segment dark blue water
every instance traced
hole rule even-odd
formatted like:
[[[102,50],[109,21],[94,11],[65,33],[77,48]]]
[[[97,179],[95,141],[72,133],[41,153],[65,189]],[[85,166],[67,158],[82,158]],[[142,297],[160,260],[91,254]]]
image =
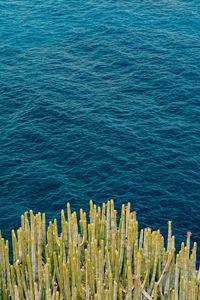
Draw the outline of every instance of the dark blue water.
[[[178,248],[181,241],[186,239],[187,230],[192,232],[192,239],[200,243],[200,32],[200,0],[185,1],[181,0],[156,1],[127,0],[101,0],[17,1],[0,1],[0,227],[5,238],[10,238],[10,230],[20,225],[20,214],[29,209],[45,212],[49,220],[59,216],[60,210],[70,201],[73,209],[79,210],[82,206],[88,212],[88,203],[91,198],[98,204],[113,198],[118,209],[129,200],[132,204],[132,208],[137,211],[140,228],[147,226],[158,229],[165,235],[167,231],[167,221],[172,220]]]

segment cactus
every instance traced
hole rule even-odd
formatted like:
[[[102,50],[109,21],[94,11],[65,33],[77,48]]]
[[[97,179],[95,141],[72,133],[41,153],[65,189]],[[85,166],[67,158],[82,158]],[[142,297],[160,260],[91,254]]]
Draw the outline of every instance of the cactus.
[[[0,232],[0,299],[5,300],[71,300],[91,299],[106,300],[124,299],[131,300],[147,299],[152,300],[200,300],[200,271],[196,271],[196,254],[197,246],[195,242],[191,250],[190,241],[191,232],[187,234],[186,244],[182,243],[180,252],[175,255],[174,240],[172,233],[171,221],[168,222],[168,237],[165,249],[164,244],[164,239],[159,230],[153,231],[149,228],[142,229],[138,235],[138,223],[136,219],[136,213],[131,211],[130,203],[126,206],[122,204],[121,216],[117,227],[117,212],[114,208],[114,201],[112,200],[98,207],[90,201],[89,223],[85,213],[81,208],[79,222],[76,212],[72,212],[68,202],[67,211],[61,210],[61,234],[58,235],[57,220],[50,222],[46,231],[45,214],[38,213],[34,215],[32,211],[21,216],[21,226],[16,232],[12,229],[12,251],[13,265],[9,261],[9,251],[8,242],[3,239]]]

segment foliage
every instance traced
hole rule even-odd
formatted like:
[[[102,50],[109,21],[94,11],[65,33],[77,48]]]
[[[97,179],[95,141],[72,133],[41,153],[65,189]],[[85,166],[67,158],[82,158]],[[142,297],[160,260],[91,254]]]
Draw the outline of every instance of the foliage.
[[[71,213],[70,204],[67,204],[67,220],[63,209],[61,213],[61,234],[58,235],[57,220],[50,222],[46,232],[45,215],[40,213],[34,215],[32,211],[21,216],[21,226],[17,231],[17,235],[12,229],[13,265],[9,262],[9,250],[8,243],[0,236],[0,299],[13,299],[17,300],[25,299],[36,300],[45,299],[50,300],[57,299],[96,299],[100,300],[123,299],[186,300],[193,300],[200,299],[199,273],[196,269],[196,242],[190,252],[190,233],[188,233],[186,246],[182,243],[180,252],[175,257],[174,238],[171,233],[171,221],[168,222],[168,231],[167,248],[164,247],[164,239],[159,230],[153,231],[148,227],[138,233],[138,223],[136,219],[136,213],[130,211],[130,203],[126,206],[122,205],[120,220],[117,226],[117,212],[114,208],[114,203],[112,199],[98,208],[90,201],[89,223],[85,212],[80,209],[80,219],[78,224],[76,212]]]

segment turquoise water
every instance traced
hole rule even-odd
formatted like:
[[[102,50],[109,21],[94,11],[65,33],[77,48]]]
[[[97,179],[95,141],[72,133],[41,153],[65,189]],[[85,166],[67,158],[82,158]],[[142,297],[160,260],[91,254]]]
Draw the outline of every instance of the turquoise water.
[[[173,221],[173,231],[176,235],[176,244],[178,249],[181,240],[185,240],[187,231],[192,231],[192,239],[200,243],[200,104],[200,4],[198,0],[188,1],[176,0],[170,1],[93,1],[49,1],[14,1],[0,1],[0,180],[0,227],[5,238],[10,238],[10,230],[20,225],[20,214],[29,209],[45,212],[48,220],[58,217],[61,208],[65,208],[67,201],[71,202],[72,208],[78,210],[82,207],[88,212],[88,203],[91,198],[98,204],[113,198],[119,210],[122,203],[130,201],[133,209],[137,211],[140,227],[148,226],[154,229],[160,228],[162,233],[166,236],[168,219]]]

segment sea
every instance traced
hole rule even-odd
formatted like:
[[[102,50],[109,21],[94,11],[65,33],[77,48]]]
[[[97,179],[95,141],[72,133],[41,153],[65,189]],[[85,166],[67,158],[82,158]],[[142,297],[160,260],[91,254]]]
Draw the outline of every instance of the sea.
[[[136,211],[140,229],[150,227],[154,230],[160,229],[162,234],[167,238],[167,221],[172,220],[172,231],[175,236],[177,252],[182,241],[186,241],[187,231],[192,233],[191,239],[198,244],[198,261],[200,257],[200,4],[199,0],[47,0],[0,0],[0,228],[3,237],[11,242],[11,230],[20,227],[20,215],[31,209],[36,213],[40,211],[46,213],[47,223],[55,218],[60,219],[60,209],[66,209],[66,203],[70,202],[72,210],[79,212],[81,207],[88,213],[90,200],[99,205],[111,199],[115,200],[115,208],[120,212],[122,203],[131,202],[131,209]]]

